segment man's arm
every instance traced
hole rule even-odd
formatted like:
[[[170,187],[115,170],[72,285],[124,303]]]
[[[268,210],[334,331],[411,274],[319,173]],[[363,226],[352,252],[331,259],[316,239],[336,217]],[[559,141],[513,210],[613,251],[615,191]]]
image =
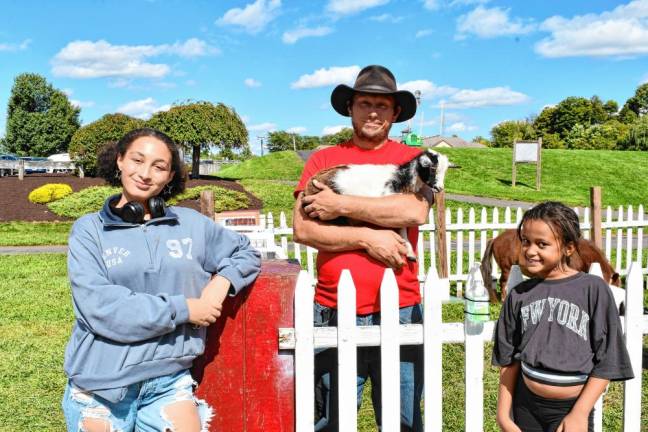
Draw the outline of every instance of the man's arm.
[[[398,194],[381,197],[370,197],[350,196],[337,194],[324,184],[317,182],[316,186],[321,189],[318,193],[304,197],[303,201],[305,214],[310,218],[324,220],[331,220],[341,216],[370,223],[375,225],[392,228],[400,228],[420,225],[427,222],[430,206],[434,199],[432,190],[424,185],[419,194]]]
[[[293,233],[295,241],[324,251],[335,252],[354,250],[364,250],[373,258],[392,268],[397,269],[405,264],[403,257],[407,252],[404,239],[391,229],[376,229],[360,226],[338,226],[325,223],[317,219],[310,218],[303,209],[303,193],[300,193],[296,201],[293,213]]]

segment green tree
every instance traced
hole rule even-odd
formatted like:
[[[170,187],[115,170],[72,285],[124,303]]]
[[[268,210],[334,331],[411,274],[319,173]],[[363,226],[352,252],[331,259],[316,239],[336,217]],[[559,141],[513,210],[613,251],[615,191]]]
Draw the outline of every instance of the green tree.
[[[648,116],[641,116],[634,124],[630,126],[630,130],[625,148],[629,150],[640,150],[644,151],[648,150]]]
[[[648,113],[648,83],[644,83],[637,88],[634,95],[626,101],[623,110],[633,111],[638,117],[640,117]]]
[[[472,141],[473,142],[479,143],[485,146],[489,147],[493,144],[488,139],[482,136],[478,135],[473,138]]]
[[[615,120],[612,120],[603,124],[594,124],[589,126],[585,126],[580,124],[575,125],[565,139],[568,148],[579,149],[598,149],[609,150],[616,149],[619,142],[623,142],[628,132],[627,126]]]
[[[16,76],[8,102],[6,133],[5,141],[7,150],[18,155],[47,156],[54,153],[65,152],[75,131],[80,127],[79,118],[80,109],[72,105],[65,94],[48,83],[45,78],[37,74],[24,73]]]
[[[559,103],[555,108],[552,117],[551,133],[558,133],[564,139],[576,124],[580,124],[586,127],[597,122],[599,113],[594,112],[591,101],[585,98],[579,97],[568,97]]]
[[[270,152],[274,152],[286,150],[310,150],[316,148],[320,143],[320,138],[315,136],[304,136],[284,131],[277,131],[268,133],[267,147]]]
[[[321,139],[322,144],[331,145],[336,145],[347,141],[351,139],[353,135],[353,128],[344,128],[335,134],[324,135]]]
[[[106,143],[117,141],[125,134],[130,131],[144,126],[144,121],[119,113],[114,114],[107,114],[95,121],[84,126],[77,130],[73,136],[69,147],[69,151],[71,158],[81,165],[86,173],[92,176],[96,174],[97,155]]]
[[[248,135],[246,127],[234,109],[220,103],[216,105],[205,101],[189,102],[173,106],[170,110],[156,113],[146,124],[166,133],[176,142],[184,146],[186,150],[192,149],[192,177],[197,178],[199,173],[200,149],[213,145],[219,148],[221,157],[235,158],[235,149],[244,152],[247,147],[249,154]]]
[[[542,141],[542,147],[546,149],[562,149],[566,148],[566,144],[561,138],[559,134],[551,133],[546,133],[543,135],[541,135]]]
[[[512,147],[514,141],[537,139],[537,134],[531,123],[527,121],[505,121],[498,124],[492,128],[491,133],[492,138],[491,142],[493,147]]]

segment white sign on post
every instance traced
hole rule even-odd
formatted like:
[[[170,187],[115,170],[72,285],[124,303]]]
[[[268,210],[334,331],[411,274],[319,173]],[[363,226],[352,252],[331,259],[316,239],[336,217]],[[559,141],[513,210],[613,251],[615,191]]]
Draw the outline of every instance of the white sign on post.
[[[516,183],[516,164],[521,163],[527,163],[536,164],[536,190],[540,190],[541,172],[541,154],[542,140],[540,137],[537,141],[528,141],[514,142],[513,147],[512,182],[512,186],[515,187]]]
[[[515,163],[526,162],[537,163],[539,158],[539,142],[519,142],[515,144],[514,154],[515,156]]]

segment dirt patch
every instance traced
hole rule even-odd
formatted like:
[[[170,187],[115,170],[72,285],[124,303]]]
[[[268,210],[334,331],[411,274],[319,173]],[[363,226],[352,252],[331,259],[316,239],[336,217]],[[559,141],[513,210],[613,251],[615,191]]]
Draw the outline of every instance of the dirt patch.
[[[65,174],[27,174],[21,182],[17,176],[7,177],[0,177],[0,221],[61,221],[70,220],[70,218],[59,216],[49,211],[46,205],[31,203],[28,199],[29,193],[36,188],[48,183],[64,183],[69,185],[75,192],[91,186],[105,185],[105,180],[98,178],[80,178]],[[261,200],[248,192],[239,184],[234,181],[221,179],[216,177],[208,177],[204,176],[199,179],[188,180],[187,187],[206,185],[213,185],[232,190],[246,193],[250,201],[249,209],[259,209],[263,206]],[[177,205],[200,210],[199,200],[184,200]]]

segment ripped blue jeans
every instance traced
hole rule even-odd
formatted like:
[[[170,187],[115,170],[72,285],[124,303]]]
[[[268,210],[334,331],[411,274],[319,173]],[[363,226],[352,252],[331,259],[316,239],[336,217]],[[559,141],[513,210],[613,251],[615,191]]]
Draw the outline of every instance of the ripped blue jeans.
[[[63,398],[62,405],[68,432],[84,432],[83,423],[85,419],[106,420],[109,424],[105,431],[114,432],[125,432],[136,431],[149,432],[171,431],[176,430],[165,412],[165,408],[177,402],[190,400],[194,401],[200,417],[201,425],[201,431],[207,431],[209,422],[212,416],[212,410],[205,401],[197,399],[194,395],[193,388],[195,383],[188,369],[172,374],[150,379],[128,386],[125,397],[117,403],[113,403],[93,394],[80,389],[68,381]]]

